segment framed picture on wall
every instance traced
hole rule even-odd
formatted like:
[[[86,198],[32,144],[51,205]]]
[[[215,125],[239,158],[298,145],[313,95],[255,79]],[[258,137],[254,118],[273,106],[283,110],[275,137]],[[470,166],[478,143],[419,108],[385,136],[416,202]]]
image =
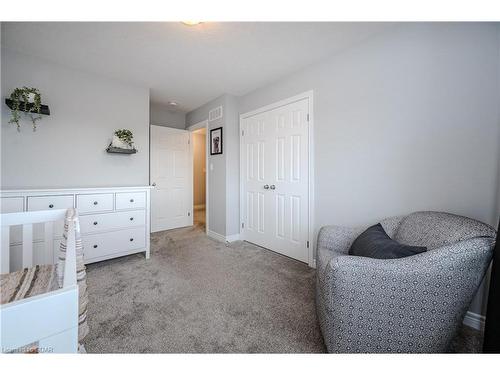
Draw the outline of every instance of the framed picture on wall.
[[[223,131],[222,126],[218,128],[212,129],[210,132],[210,154],[213,155],[222,154],[223,152]]]

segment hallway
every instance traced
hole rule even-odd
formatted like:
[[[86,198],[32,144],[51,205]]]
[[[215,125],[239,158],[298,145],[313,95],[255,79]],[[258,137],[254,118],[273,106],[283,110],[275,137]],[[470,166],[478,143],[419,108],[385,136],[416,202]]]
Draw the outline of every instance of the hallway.
[[[206,222],[206,211],[204,207],[202,208],[194,208],[193,219],[193,225],[203,230],[204,231],[205,230]]]

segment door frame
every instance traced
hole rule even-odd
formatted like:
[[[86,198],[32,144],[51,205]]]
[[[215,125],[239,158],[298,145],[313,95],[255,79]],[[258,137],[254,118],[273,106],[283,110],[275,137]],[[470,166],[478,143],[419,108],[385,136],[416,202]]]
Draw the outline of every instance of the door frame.
[[[187,131],[189,138],[188,137],[189,147],[189,156],[188,165],[189,163],[188,169],[189,167],[192,172],[193,168],[193,161],[191,133],[188,129],[181,129],[173,127],[160,125],[150,124],[149,129],[149,140],[150,144],[149,153],[149,179],[150,179],[149,183],[150,187],[154,181],[152,181],[151,169],[152,149],[151,137],[152,133],[152,126],[160,128],[168,128],[169,130],[180,131]],[[190,201],[189,205],[191,208],[191,227],[193,224],[194,213],[193,210],[193,176],[191,172],[189,180],[191,180],[189,184],[191,192],[190,197]],[[150,208],[150,233],[155,233],[152,230],[152,211]],[[150,200],[152,197],[152,191],[150,194]]]
[[[205,203],[205,232],[208,233],[209,223],[209,130],[208,119],[206,119],[190,126],[185,130],[188,130],[190,135],[190,157],[192,161],[194,152],[192,142],[192,132],[199,129],[206,128],[205,140],[206,144],[205,157],[206,165],[205,167],[206,171],[205,178],[206,176],[205,187],[206,192]],[[192,204],[193,220],[194,218],[194,201],[192,198]],[[193,170],[195,164],[191,163],[191,170]],[[194,193],[194,187],[192,186],[192,196]],[[192,178],[192,183],[194,181]]]
[[[308,195],[309,199],[308,222],[308,240],[309,244],[308,251],[308,265],[313,268],[316,268],[316,263],[314,257],[314,253],[316,246],[314,236],[314,122],[313,89],[300,94],[281,100],[248,112],[244,113],[240,115],[239,124],[240,152],[240,223],[239,227],[240,231],[240,239],[245,240],[242,228],[244,221],[244,209],[243,186],[244,175],[243,174],[244,169],[243,162],[243,142],[242,123],[246,118],[284,106],[304,99],[308,99],[308,111],[309,115],[308,128],[308,165],[309,169],[308,180]]]

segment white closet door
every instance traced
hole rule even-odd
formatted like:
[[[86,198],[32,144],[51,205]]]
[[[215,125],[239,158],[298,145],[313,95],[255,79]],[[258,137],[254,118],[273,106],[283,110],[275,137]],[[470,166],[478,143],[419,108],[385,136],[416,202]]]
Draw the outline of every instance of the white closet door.
[[[243,238],[248,241],[304,262],[308,262],[308,252],[309,180],[308,98],[246,118],[242,123],[244,134],[242,138],[243,176],[244,221]]]
[[[151,231],[154,232],[188,226],[193,225],[193,221],[191,213],[192,201],[192,162],[190,156],[189,131],[158,126],[151,126],[151,148],[150,169],[151,181],[155,188],[151,190]]]

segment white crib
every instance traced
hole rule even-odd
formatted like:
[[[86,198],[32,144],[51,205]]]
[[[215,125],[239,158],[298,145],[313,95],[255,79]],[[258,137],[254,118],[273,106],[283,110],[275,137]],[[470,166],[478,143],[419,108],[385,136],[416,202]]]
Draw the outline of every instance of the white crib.
[[[38,353],[76,353],[78,348],[78,320],[79,308],[76,260],[76,228],[78,221],[76,210],[72,209],[66,210],[57,210],[26,212],[4,214],[0,215],[1,237],[1,274],[9,273],[10,261],[9,239],[11,226],[22,226],[22,268],[34,267],[33,260],[33,224],[41,223],[45,224],[45,246],[52,246],[54,239],[52,230],[54,222],[66,221],[68,228],[66,255],[64,266],[63,287],[46,293],[36,295],[0,305],[0,346],[1,352],[23,352],[19,349],[35,343]]]

